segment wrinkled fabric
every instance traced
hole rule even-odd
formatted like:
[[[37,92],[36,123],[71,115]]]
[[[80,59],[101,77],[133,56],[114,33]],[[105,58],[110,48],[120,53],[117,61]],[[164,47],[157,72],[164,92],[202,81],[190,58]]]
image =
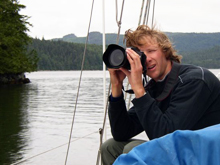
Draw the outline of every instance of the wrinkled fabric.
[[[220,124],[217,125],[212,126],[199,130],[195,131],[183,130],[178,130],[172,133],[156,139],[150,141],[142,144],[138,146],[133,149],[127,154],[120,155],[113,165],[220,165]]]

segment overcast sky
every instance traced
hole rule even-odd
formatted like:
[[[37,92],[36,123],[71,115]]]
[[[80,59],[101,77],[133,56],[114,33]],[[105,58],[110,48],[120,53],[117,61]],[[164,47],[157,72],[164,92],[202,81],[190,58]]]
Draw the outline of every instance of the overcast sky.
[[[29,22],[34,26],[29,28],[30,30],[29,35],[33,37],[49,39],[56,38],[60,38],[68,34],[74,34],[79,37],[87,35],[92,4],[92,0],[20,0],[20,4],[27,6],[19,13],[30,17]],[[220,32],[220,0],[156,0],[154,21],[160,30],[168,32]],[[124,9],[122,18],[121,33],[122,34],[128,29],[135,29],[138,24],[142,0],[125,0]],[[118,33],[118,27],[116,21],[116,9],[115,0],[105,0],[105,33]],[[90,32],[95,31],[103,32],[103,0],[95,0],[94,3]],[[118,12],[120,17],[122,0],[118,0]],[[150,12],[152,13],[152,7]]]

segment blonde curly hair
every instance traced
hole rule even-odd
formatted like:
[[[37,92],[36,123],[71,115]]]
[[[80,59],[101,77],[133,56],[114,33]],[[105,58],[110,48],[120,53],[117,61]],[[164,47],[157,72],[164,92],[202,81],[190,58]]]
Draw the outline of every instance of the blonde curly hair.
[[[146,25],[139,25],[135,31],[133,31],[130,29],[125,32],[124,41],[125,42],[126,40],[126,46],[129,47],[133,47],[142,46],[146,44],[158,44],[158,45],[162,50],[165,54],[166,58],[172,61],[179,63],[181,62],[182,56],[177,54],[176,50],[174,49],[172,44],[171,42],[165,33],[162,32],[153,28],[152,29]]]

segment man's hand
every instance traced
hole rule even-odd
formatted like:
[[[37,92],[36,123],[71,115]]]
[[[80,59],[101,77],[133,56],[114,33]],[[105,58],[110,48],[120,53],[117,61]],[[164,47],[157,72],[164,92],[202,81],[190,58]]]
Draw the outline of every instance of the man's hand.
[[[130,64],[131,68],[131,69],[129,72],[127,69],[121,68],[120,69],[128,78],[128,80],[135,94],[136,98],[142,97],[145,93],[145,89],[144,89],[142,81],[142,76],[143,68],[140,59],[140,57],[136,52],[129,48],[126,49],[127,54],[127,58]]]
[[[124,80],[126,76],[121,70],[117,69],[108,69],[108,70],[110,74],[110,78],[112,89],[112,95],[113,97],[117,97],[121,96],[122,92],[123,80]]]

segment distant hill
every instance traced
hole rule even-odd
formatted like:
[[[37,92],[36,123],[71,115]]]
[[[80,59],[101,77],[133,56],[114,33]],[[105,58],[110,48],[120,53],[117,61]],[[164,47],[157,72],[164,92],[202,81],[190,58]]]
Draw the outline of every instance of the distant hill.
[[[37,53],[39,58],[38,66],[38,70],[80,70],[84,53],[84,45],[86,44],[78,43],[73,43],[61,41],[45,40],[33,39],[32,43],[28,46],[29,51],[30,50],[34,49]],[[100,45],[91,45],[91,44],[87,46],[84,67],[83,69],[88,70],[101,70],[102,68],[102,46]]]
[[[77,43],[85,43],[86,39],[86,37],[78,37],[74,34],[69,34],[64,36],[61,38],[56,38],[51,40],[57,41],[59,40],[68,42]],[[91,44],[102,45],[102,33],[98,32],[90,32],[89,34],[88,43]],[[116,43],[117,35],[118,34],[113,33],[109,33],[107,34],[106,35],[106,45],[107,45],[111,44]],[[119,45],[123,45],[123,35],[120,35]]]
[[[220,44],[220,33],[177,33],[165,32],[171,40],[178,51],[179,52],[184,52],[197,51],[211,48],[214,46],[219,46]],[[86,37],[77,37],[77,36],[73,34],[68,34],[70,35],[66,35],[61,38],[57,38],[52,40],[59,40],[68,42],[79,43],[85,43]],[[88,43],[91,44],[102,45],[102,33],[98,32],[90,32],[89,35],[89,39]],[[107,33],[106,36],[106,44],[108,45],[114,43],[116,43],[117,35],[118,34],[111,33]],[[120,35],[119,44],[123,46],[123,35]]]
[[[29,49],[35,49],[37,52],[39,57],[38,70],[80,70],[81,66],[85,43],[86,37],[78,37],[74,34],[70,34],[57,39],[49,40],[45,40],[33,39],[33,44],[29,45]],[[182,63],[192,64],[197,65],[208,68],[220,68],[220,33],[167,33],[171,40],[174,44],[177,51],[183,56]],[[89,70],[101,70],[103,65],[102,58],[102,34],[98,32],[91,32],[89,35],[89,43],[87,47],[85,60],[84,69]],[[116,43],[117,34],[106,34],[106,45]],[[119,44],[123,46],[123,36],[121,34]]]

